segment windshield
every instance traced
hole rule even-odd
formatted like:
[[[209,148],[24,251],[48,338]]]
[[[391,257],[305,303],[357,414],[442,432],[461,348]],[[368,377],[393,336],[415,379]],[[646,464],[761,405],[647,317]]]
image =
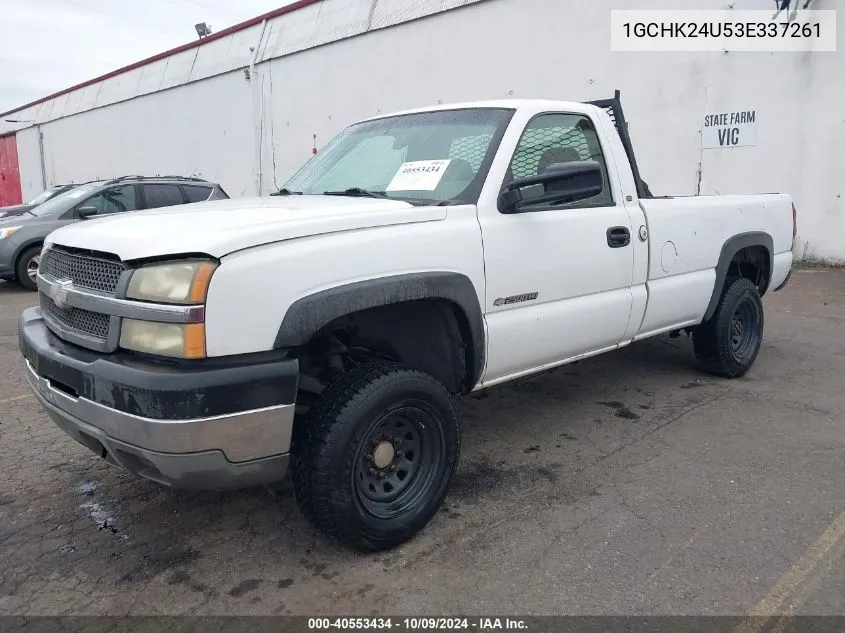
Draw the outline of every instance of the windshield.
[[[91,184],[83,185],[54,196],[45,202],[31,209],[30,213],[40,217],[58,214],[68,210],[78,203],[85,196],[95,192],[99,186],[96,182]]]
[[[57,189],[48,189],[43,192],[31,200],[26,204],[36,206],[41,204],[51,198],[56,193]]]
[[[457,203],[476,203],[492,159],[514,110],[507,109],[478,108],[472,109],[437,111],[396,116],[359,123],[348,128],[336,137],[283,186],[288,192],[317,195],[350,193],[360,195],[363,191],[380,196],[420,204],[453,201]]]

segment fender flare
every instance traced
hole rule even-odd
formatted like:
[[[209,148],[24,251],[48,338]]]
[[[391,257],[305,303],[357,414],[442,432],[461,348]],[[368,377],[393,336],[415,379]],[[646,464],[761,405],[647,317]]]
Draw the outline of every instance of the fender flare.
[[[471,388],[479,381],[485,364],[485,333],[483,312],[474,285],[466,275],[453,272],[426,272],[395,275],[341,285],[314,293],[301,298],[294,302],[287,311],[277,333],[274,345],[275,349],[295,347],[305,344],[315,333],[337,318],[366,309],[417,300],[445,300],[455,305],[463,314],[471,339],[469,343],[468,383]]]
[[[774,250],[772,237],[764,232],[747,232],[732,237],[726,241],[722,248],[716,269],[716,276],[713,293],[704,316],[703,321],[709,320],[715,312],[724,287],[731,261],[743,249],[756,246],[763,247],[766,251],[768,258],[768,276],[761,291],[761,295],[765,293],[769,286],[773,269],[773,254]]]

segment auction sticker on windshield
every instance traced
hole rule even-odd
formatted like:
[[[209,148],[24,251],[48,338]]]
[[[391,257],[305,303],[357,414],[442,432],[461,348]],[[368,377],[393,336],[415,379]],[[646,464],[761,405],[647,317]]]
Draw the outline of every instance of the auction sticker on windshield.
[[[432,191],[436,189],[443,177],[452,160],[424,160],[403,163],[385,191]]]

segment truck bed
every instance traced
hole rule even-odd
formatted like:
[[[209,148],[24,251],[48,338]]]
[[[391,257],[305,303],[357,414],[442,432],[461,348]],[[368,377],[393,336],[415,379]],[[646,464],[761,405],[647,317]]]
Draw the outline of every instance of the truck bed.
[[[640,199],[640,206],[645,214],[649,236],[649,256],[647,276],[644,285],[648,300],[645,316],[637,338],[643,338],[672,324],[700,322],[708,305],[717,275],[716,267],[724,244],[735,237],[758,232],[771,233],[773,244],[770,289],[777,288],[785,279],[792,265],[792,203],[789,195],[769,194],[762,195],[706,196]]]

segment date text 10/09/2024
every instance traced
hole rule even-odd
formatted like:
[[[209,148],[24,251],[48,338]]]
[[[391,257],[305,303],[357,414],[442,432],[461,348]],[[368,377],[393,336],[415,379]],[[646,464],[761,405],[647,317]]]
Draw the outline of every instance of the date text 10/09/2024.
[[[474,618],[409,617],[405,618],[384,618],[372,617],[368,618],[357,617],[353,618],[308,618],[308,629],[316,631],[343,630],[389,630],[393,629],[413,631],[432,630],[475,630],[479,631],[508,630],[518,630],[527,631],[527,625],[524,620],[513,618],[486,617]]]

